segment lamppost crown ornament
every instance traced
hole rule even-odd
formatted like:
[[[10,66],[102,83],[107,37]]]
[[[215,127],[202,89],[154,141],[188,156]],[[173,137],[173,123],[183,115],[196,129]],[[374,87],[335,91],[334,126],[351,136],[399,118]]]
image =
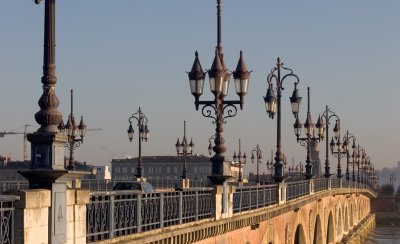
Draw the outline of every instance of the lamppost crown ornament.
[[[211,93],[214,95],[214,99],[207,101],[200,101],[199,97],[203,94],[205,74],[202,70],[197,51],[195,53],[195,59],[190,72],[188,72],[191,93],[195,98],[195,107],[197,111],[201,105],[202,116],[211,118],[216,126],[215,140],[214,141],[216,146],[212,147],[211,140],[208,148],[211,156],[211,148],[216,154],[210,159],[212,162],[212,175],[209,177],[213,184],[219,185],[226,181],[230,176],[230,167],[229,163],[225,158],[226,147],[224,143],[223,130],[223,126],[228,118],[236,116],[238,104],[243,110],[243,98],[247,93],[250,74],[245,65],[242,51],[240,54],[238,64],[233,74],[235,81],[236,92],[239,96],[239,100],[224,100],[228,93],[230,75],[224,61],[224,56],[222,51],[221,34],[221,0],[217,0],[217,44],[214,59],[211,68],[207,71],[209,79]]]

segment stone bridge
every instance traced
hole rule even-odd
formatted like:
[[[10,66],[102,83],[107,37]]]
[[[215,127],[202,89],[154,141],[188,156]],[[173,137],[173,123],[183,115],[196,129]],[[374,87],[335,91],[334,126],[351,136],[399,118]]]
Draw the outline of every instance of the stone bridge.
[[[196,211],[192,219],[188,214],[186,221],[182,216],[173,224],[168,224],[170,211],[167,205],[175,205],[174,201],[167,200],[165,193],[161,193],[162,201],[153,201],[155,205],[165,207],[160,212],[156,212],[153,218],[155,228],[149,227],[146,215],[140,220],[143,226],[147,226],[142,231],[138,229],[138,222],[134,223],[136,230],[127,235],[128,225],[120,226],[114,223],[114,230],[107,229],[111,234],[105,238],[98,238],[99,236],[88,234],[87,242],[104,243],[227,243],[249,244],[258,243],[272,243],[276,244],[297,243],[335,243],[340,242],[352,231],[356,230],[360,223],[370,217],[371,203],[370,199],[375,197],[375,191],[366,184],[338,179],[313,179],[305,181],[283,183],[264,186],[249,187],[221,186],[215,187],[210,195],[213,203],[210,207],[211,215],[207,215],[203,218],[199,217],[205,195],[200,195],[196,193],[194,197],[199,205],[192,206],[185,200],[185,192],[180,194],[177,211]],[[126,203],[120,204],[114,199],[112,205],[126,213],[127,207]],[[92,211],[90,204],[87,211]],[[138,207],[134,203],[133,208]]]

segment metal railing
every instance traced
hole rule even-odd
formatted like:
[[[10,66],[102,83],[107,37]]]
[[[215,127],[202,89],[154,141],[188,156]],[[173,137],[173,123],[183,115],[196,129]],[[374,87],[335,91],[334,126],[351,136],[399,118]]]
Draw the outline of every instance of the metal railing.
[[[327,178],[316,178],[318,179],[314,179],[314,192],[316,192],[328,189],[328,185],[329,179]]]
[[[290,200],[303,196],[308,195],[310,192],[310,181],[306,180],[303,181],[293,182],[291,182],[287,183],[286,192],[286,200]]]
[[[340,188],[340,183],[341,179],[335,178],[337,179],[333,178],[335,179],[331,179],[331,188],[334,189]]]
[[[156,229],[178,224],[192,222],[212,217],[212,213],[215,206],[215,201],[212,188],[203,188],[199,189],[192,189],[181,191],[152,193],[150,194],[135,194],[129,191],[101,192],[93,192],[90,196],[90,202],[87,206],[87,242],[91,242]]]
[[[14,190],[28,189],[29,188],[29,184],[28,181],[24,181],[20,180],[22,181],[0,181],[0,192],[4,192]]]
[[[213,218],[216,206],[213,188],[191,188],[181,191],[173,191],[157,192],[149,194],[138,194],[126,191],[90,192],[90,201],[87,205],[87,242],[93,242],[123,236],[185,223],[194,222],[203,219]],[[285,192],[285,198],[281,199],[282,203],[308,195],[317,192],[338,188],[370,189],[373,193],[375,190],[370,186],[363,183],[348,181],[344,179],[318,178],[317,179],[287,182],[280,185],[275,183],[273,184],[257,186],[239,186],[233,194],[233,213],[235,214],[270,206],[277,205],[279,201],[280,191]]]
[[[18,196],[6,195],[0,195],[0,214],[1,220],[0,237],[1,243],[8,244],[13,244],[14,242],[14,204],[15,201],[20,199],[20,197]]]
[[[81,188],[88,189],[88,190],[97,192],[104,191],[112,191],[112,190],[114,186],[117,182],[128,181],[126,180],[114,180],[110,179],[106,180],[88,179],[84,179],[82,180],[81,181]],[[162,189],[171,188],[169,189],[178,188],[181,184],[182,180],[168,179],[153,179],[149,178],[145,180],[150,183],[154,188],[158,189]],[[190,180],[190,187],[206,187],[207,183],[209,182],[198,180]]]
[[[270,184],[272,185],[254,186],[238,187],[233,195],[233,213],[236,213],[253,209],[269,206],[277,203],[278,191],[277,193],[278,185],[276,184]]]

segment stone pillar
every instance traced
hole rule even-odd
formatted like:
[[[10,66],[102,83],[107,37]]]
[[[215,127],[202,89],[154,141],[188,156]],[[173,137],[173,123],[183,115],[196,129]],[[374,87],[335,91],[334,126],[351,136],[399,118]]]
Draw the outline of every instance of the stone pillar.
[[[314,187],[315,185],[314,180],[312,177],[309,181],[309,190],[310,188],[309,192],[310,191],[309,195],[313,195],[314,193]]]
[[[214,216],[215,220],[223,219],[232,217],[233,215],[233,194],[236,190],[236,186],[227,185],[229,184],[225,183],[222,185],[215,185],[214,187],[215,207],[215,211]]]
[[[278,205],[282,205],[285,204],[286,200],[286,183],[284,182],[280,182],[282,183],[278,183]]]
[[[19,196],[21,199],[15,202],[14,231],[14,236],[15,240],[14,243],[35,244],[50,243],[49,238],[49,219],[51,208],[50,209],[51,199],[51,190],[36,189],[34,190],[23,190],[12,192],[11,194]]]
[[[67,238],[67,243],[71,244],[80,243],[86,243],[86,204],[89,203],[89,191],[82,189],[68,189],[67,192],[67,212],[66,210],[67,218],[67,232],[66,230]]]
[[[190,180],[188,179],[182,179],[180,184],[180,188],[182,189],[186,189],[190,187]]]

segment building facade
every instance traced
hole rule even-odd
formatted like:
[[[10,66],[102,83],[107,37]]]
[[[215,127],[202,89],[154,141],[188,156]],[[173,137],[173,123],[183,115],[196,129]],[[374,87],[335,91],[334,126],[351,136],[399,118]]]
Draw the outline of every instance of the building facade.
[[[176,180],[181,179],[184,157],[182,156],[142,156],[142,162],[144,178],[157,179],[167,179]],[[187,177],[192,180],[208,180],[207,176],[211,175],[211,163],[210,158],[202,155],[198,156],[187,156]],[[136,180],[136,170],[138,159],[136,156],[136,158],[118,159],[114,159],[111,161],[112,173],[112,179],[117,180]]]

